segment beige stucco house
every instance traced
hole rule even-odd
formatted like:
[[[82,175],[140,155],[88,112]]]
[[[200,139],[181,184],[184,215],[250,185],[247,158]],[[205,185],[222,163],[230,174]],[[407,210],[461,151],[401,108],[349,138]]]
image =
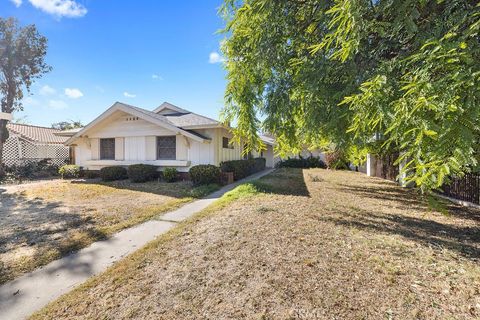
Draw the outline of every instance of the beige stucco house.
[[[219,165],[221,161],[243,159],[242,146],[231,142],[232,136],[228,128],[218,121],[183,109],[166,102],[154,110],[150,111],[123,103],[117,102],[81,130],[72,134],[65,144],[73,147],[75,163],[89,170],[97,170],[103,167],[117,165],[124,166],[141,163],[155,165],[161,167],[174,167],[181,172],[187,172],[192,165],[207,164]],[[267,167],[273,167],[273,139],[262,137],[266,149],[256,152],[252,156],[266,158]]]

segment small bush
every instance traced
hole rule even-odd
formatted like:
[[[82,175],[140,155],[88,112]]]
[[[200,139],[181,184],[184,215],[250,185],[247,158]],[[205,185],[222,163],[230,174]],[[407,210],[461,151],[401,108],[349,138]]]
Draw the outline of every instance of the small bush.
[[[39,175],[48,176],[54,176],[58,174],[59,174],[59,166],[54,163],[53,163],[52,159],[48,158],[41,160],[37,162],[37,166],[36,171],[41,174]]]
[[[62,179],[68,179],[77,178],[79,177],[81,172],[81,168],[77,165],[65,165],[61,167],[60,168],[58,172],[61,175]]]
[[[224,161],[220,165],[222,172],[233,172],[234,176],[234,180],[239,180],[248,176],[254,173],[264,170],[266,166],[266,158],[255,158],[253,159],[240,160]]]
[[[158,174],[157,167],[152,165],[140,164],[136,164],[128,166],[128,178],[133,182],[143,182],[150,181],[158,177]]]
[[[230,161],[226,161],[221,163],[220,166],[222,171],[225,172],[233,172],[234,176],[234,180],[239,180],[249,175],[251,166],[253,166],[252,160],[234,160]]]
[[[220,168],[213,165],[198,165],[190,168],[189,172],[190,178],[194,185],[198,185],[211,184],[218,183],[220,176]]]
[[[307,158],[304,158],[300,156],[299,158],[289,158],[281,161],[275,166],[282,168],[282,167],[289,168],[325,168],[327,167],[325,163],[318,157],[315,157],[311,156]]]
[[[343,152],[339,151],[332,151],[334,152],[330,152],[325,155],[325,161],[328,169],[341,170],[348,169],[348,162]]]
[[[128,177],[126,168],[118,166],[111,166],[109,167],[105,167],[100,170],[100,176],[103,181],[112,181],[125,179]]]
[[[178,173],[176,168],[165,168],[163,171],[163,179],[167,182],[173,182],[177,180],[177,175]]]
[[[217,190],[221,187],[217,184],[203,184],[205,185],[200,185],[196,187],[191,189],[188,193],[188,196],[195,198],[201,198]]]
[[[95,179],[100,177],[100,173],[99,171],[91,170],[85,170],[83,173],[84,177],[87,179]]]

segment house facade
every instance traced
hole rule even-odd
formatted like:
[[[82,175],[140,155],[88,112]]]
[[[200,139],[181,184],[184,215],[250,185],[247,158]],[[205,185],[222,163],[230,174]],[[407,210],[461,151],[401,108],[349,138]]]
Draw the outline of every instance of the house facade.
[[[191,166],[202,164],[219,165],[222,161],[242,159],[242,146],[231,142],[232,136],[228,128],[217,121],[178,107],[166,102],[154,110],[150,111],[123,103],[117,102],[115,104],[81,130],[75,133],[66,141],[66,145],[73,147],[74,163],[88,170],[98,170],[107,166],[126,166],[139,163],[154,165],[160,167],[174,167],[181,172],[187,172]],[[259,152],[254,152],[253,156],[266,158],[267,167],[273,167],[273,139],[263,138],[265,149]]]
[[[69,162],[69,148],[64,144],[68,138],[56,135],[61,132],[55,129],[44,127],[24,124],[12,123],[8,123],[7,128],[9,136],[5,143],[2,158],[2,162],[7,166],[19,166],[34,162],[37,162],[45,159],[49,159],[53,163],[59,166]]]

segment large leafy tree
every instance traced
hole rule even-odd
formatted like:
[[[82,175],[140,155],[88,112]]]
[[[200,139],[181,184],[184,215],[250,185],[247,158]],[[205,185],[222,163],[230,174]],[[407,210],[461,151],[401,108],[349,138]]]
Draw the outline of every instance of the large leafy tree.
[[[477,1],[457,0],[336,0],[324,1],[302,0],[248,0],[242,1],[226,0],[221,12],[226,20],[224,49],[228,78],[224,119],[237,122],[236,137],[247,139],[249,148],[257,148],[260,143],[257,134],[259,128],[270,131],[278,137],[280,153],[296,151],[304,146],[328,146],[363,153],[366,147],[379,152],[400,152],[410,178],[424,189],[439,188],[451,174],[464,172],[477,165],[479,137],[480,103],[480,8]],[[382,136],[381,141],[374,143],[373,136]]]
[[[39,34],[35,26],[32,25],[21,27],[16,19],[12,18],[0,18],[0,96],[1,112],[12,113],[23,109],[22,102],[25,90],[28,92],[34,80],[40,77],[51,69],[45,62],[45,58],[47,47],[47,39]],[[2,168],[3,145],[8,137],[8,132],[6,128],[7,120],[0,120],[0,172]]]

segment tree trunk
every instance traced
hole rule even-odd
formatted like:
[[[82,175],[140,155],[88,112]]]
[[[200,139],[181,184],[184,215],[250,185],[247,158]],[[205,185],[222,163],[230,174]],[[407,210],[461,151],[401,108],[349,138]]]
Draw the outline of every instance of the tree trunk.
[[[7,138],[6,134],[7,132],[6,130],[7,120],[0,120],[0,177],[4,175],[3,153],[3,147],[5,142]]]

